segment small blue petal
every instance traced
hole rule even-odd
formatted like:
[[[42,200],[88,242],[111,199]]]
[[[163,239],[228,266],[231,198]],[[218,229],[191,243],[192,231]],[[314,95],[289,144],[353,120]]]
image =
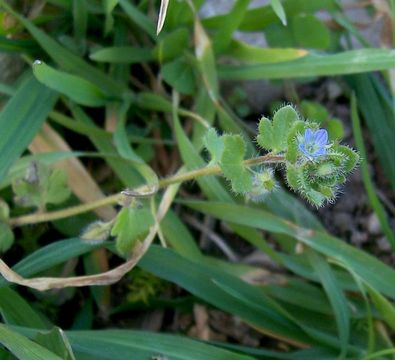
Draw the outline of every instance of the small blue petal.
[[[320,129],[315,132],[315,139],[316,143],[320,144],[321,145],[326,145],[328,141],[328,132],[324,129]]]
[[[305,132],[304,136],[304,140],[305,142],[309,142],[313,140],[313,133],[311,129],[307,129]]]
[[[316,151],[312,154],[311,155],[312,157],[316,157],[325,155],[326,153],[326,148],[324,147],[320,147],[322,148],[317,149],[317,151]]]

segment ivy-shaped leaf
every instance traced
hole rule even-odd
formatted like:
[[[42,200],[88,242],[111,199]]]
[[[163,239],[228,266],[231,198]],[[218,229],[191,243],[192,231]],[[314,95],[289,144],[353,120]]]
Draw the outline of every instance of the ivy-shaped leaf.
[[[239,135],[225,135],[223,137],[224,149],[221,158],[220,164],[225,176],[231,183],[233,191],[237,193],[245,193],[251,191],[252,187],[252,177],[244,165],[243,161],[246,150],[246,146],[243,138]]]
[[[288,139],[289,132],[295,122],[299,120],[299,117],[297,113],[290,105],[280,108],[274,115],[272,122],[266,118],[261,118],[258,129],[259,131],[257,138],[257,141],[260,146],[265,149],[277,153],[286,150],[288,145],[287,141]]]
[[[258,130],[257,142],[262,148],[270,151],[274,148],[273,137],[273,131],[272,124],[270,120],[264,117],[262,117],[259,123]]]
[[[71,193],[67,183],[67,176],[66,172],[62,169],[57,169],[53,170],[49,177],[46,191],[45,196],[45,204],[58,204],[63,202],[68,199]]]
[[[119,252],[123,254],[127,254],[132,250],[135,243],[144,238],[144,235],[148,232],[150,227],[154,224],[154,219],[149,209],[145,208],[139,208],[135,206],[128,207],[124,207],[119,213],[111,232],[111,236],[116,236],[116,246]]]
[[[211,162],[216,163],[220,163],[223,151],[224,151],[224,142],[223,137],[219,136],[214,128],[210,128],[207,132],[203,140],[205,146],[209,152],[211,156]]]
[[[62,169],[56,169],[52,171],[46,166],[40,163],[32,162],[28,168],[24,177],[20,178],[14,179],[12,185],[15,196],[15,202],[19,205],[25,207],[36,207],[43,210],[47,204],[58,204],[64,202],[71,194],[67,184],[67,173]]]
[[[299,120],[299,117],[297,113],[290,105],[283,107],[277,111],[274,115],[273,120],[273,133],[274,151],[277,152],[283,151],[287,149],[287,143],[289,131],[292,127],[293,123]]]

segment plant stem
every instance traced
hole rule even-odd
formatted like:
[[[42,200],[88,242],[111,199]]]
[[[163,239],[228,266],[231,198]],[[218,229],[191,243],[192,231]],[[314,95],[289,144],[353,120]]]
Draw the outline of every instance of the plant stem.
[[[50,212],[33,214],[11,218],[7,222],[12,226],[19,226],[57,220],[68,217],[73,216],[96,209],[97,208],[116,204],[125,199],[125,194],[118,193],[93,202],[75,206],[60,210]],[[217,175],[223,173],[219,165],[209,165],[202,168],[179,174],[178,174],[159,180],[158,187],[159,189],[164,188],[172,184],[183,182],[210,175]],[[244,161],[244,166],[253,166],[265,163],[280,163],[284,162],[284,156],[268,154],[266,155],[250,159]],[[133,190],[133,193],[143,193],[149,190],[147,184]]]

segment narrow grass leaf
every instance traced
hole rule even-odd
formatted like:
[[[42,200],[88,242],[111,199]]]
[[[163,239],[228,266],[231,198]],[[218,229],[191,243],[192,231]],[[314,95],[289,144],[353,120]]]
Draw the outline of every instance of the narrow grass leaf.
[[[391,285],[395,280],[395,271],[377,259],[361,250],[357,249],[330,235],[319,231],[307,230],[300,227],[289,221],[284,220],[266,211],[234,204],[198,201],[190,201],[185,204],[194,209],[203,212],[225,221],[254,228],[288,235],[300,241],[315,250],[344,264],[345,264],[368,284],[392,299],[395,299],[395,290]]]
[[[87,63],[81,58],[62,46],[47,34],[30,21],[13,10],[9,4],[4,0],[0,0],[0,6],[4,8],[16,18],[30,33],[33,37],[52,59],[56,63],[64,70],[80,76],[95,84],[104,92],[108,95],[117,97],[124,93],[127,90],[121,85],[116,82],[103,72]]]
[[[241,24],[240,25],[239,30],[244,31],[259,31],[264,29],[271,24],[280,23],[282,22],[275,12],[270,3],[269,5],[254,8],[247,11]],[[284,0],[282,3],[283,8],[288,18],[292,18],[297,14],[302,13],[311,14],[323,9],[330,10],[336,10],[336,1],[332,0],[321,0],[317,1],[305,0]],[[203,20],[203,24],[207,27],[212,28],[220,28],[228,15],[219,15],[217,16],[208,18]]]
[[[347,354],[347,347],[350,336],[350,315],[347,300],[334,275],[330,267],[324,258],[312,251],[308,251],[308,258],[312,266],[319,277],[328,298],[332,306],[335,315],[339,337],[341,344],[341,352],[339,356],[341,358],[345,358]]]
[[[229,65],[223,65],[219,67],[219,77],[225,80],[244,80],[277,79],[320,76],[342,75],[388,69],[395,66],[395,50],[377,49],[362,49],[347,51],[331,55],[327,54],[322,55],[316,54],[309,54],[309,55],[297,60],[275,64]]]
[[[213,39],[213,43],[214,49],[216,53],[220,53],[224,51],[229,45],[232,39],[232,36],[235,30],[236,31],[243,19],[248,7],[250,0],[237,0],[234,4],[231,10],[228,12],[227,17],[215,35]]]
[[[0,343],[14,354],[18,359],[23,360],[60,360],[63,359],[52,352],[16,332],[11,330],[5,325],[0,323]]]
[[[119,0],[119,4],[123,9],[126,14],[131,20],[131,21],[137,25],[143,30],[156,42],[157,38],[156,30],[153,22],[134,5],[128,0]]]
[[[74,38],[78,46],[83,50],[85,46],[85,40],[87,31],[88,23],[88,13],[87,4],[86,0],[72,0],[73,12],[73,24]]]
[[[227,350],[216,347],[202,342],[179,336],[159,334],[149,332],[125,330],[100,330],[96,331],[71,331],[66,333],[76,354],[81,354],[85,358],[103,359],[128,358],[132,353],[134,360],[156,359],[193,360],[254,360],[251,357]]]
[[[8,287],[0,287],[0,311],[4,322],[9,325],[15,325],[33,328],[42,329],[48,329],[50,325],[49,321],[44,321],[43,317],[37,314],[37,313],[24,298],[21,297],[17,292],[12,289]]]
[[[38,81],[52,89],[68,97],[72,100],[79,104],[88,106],[97,107],[105,105],[109,100],[96,85],[82,78],[53,68],[40,61],[35,61],[33,65],[33,72]]]
[[[305,56],[309,53],[304,49],[284,48],[264,48],[251,45],[244,42],[236,40],[232,40],[228,48],[223,54],[244,63],[259,64],[264,64],[277,63],[294,60]]]
[[[146,48],[123,46],[117,47],[110,47],[97,50],[90,54],[90,59],[99,62],[120,63],[131,64],[150,61],[154,59],[153,53],[151,49]]]
[[[12,165],[24,151],[38,131],[52,109],[57,98],[56,93],[41,84],[33,77],[29,77],[20,87],[12,98],[7,103],[0,114],[0,127],[2,130],[2,136],[0,140],[0,181],[3,180]]]
[[[376,78],[370,74],[361,74],[347,77],[346,80],[350,86],[355,92],[358,102],[357,104],[360,110],[364,120],[369,130],[374,147],[382,166],[387,179],[390,183],[393,190],[395,189],[395,163],[393,154],[395,153],[395,142],[393,141],[395,134],[395,114],[390,104],[386,100]]]
[[[364,184],[370,203],[378,218],[382,229],[386,237],[390,243],[393,249],[395,249],[395,237],[390,225],[389,225],[387,216],[385,210],[378,197],[374,188],[374,185],[369,173],[369,170],[367,162],[367,155],[362,134],[360,121],[357,108],[357,101],[355,96],[353,94],[351,105],[351,115],[355,142],[361,158],[360,164],[362,177]]]
[[[287,20],[285,11],[283,6],[281,2],[281,0],[271,0],[271,5],[275,13],[281,21],[281,22],[285,27],[287,24]]]

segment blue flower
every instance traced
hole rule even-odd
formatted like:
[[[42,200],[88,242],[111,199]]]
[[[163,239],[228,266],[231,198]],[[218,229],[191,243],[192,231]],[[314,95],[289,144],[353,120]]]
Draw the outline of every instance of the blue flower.
[[[326,154],[326,148],[328,141],[328,132],[324,129],[320,129],[316,131],[312,131],[311,129],[307,129],[304,134],[304,135],[299,144],[299,149],[304,155],[310,159],[314,159],[318,157]]]

